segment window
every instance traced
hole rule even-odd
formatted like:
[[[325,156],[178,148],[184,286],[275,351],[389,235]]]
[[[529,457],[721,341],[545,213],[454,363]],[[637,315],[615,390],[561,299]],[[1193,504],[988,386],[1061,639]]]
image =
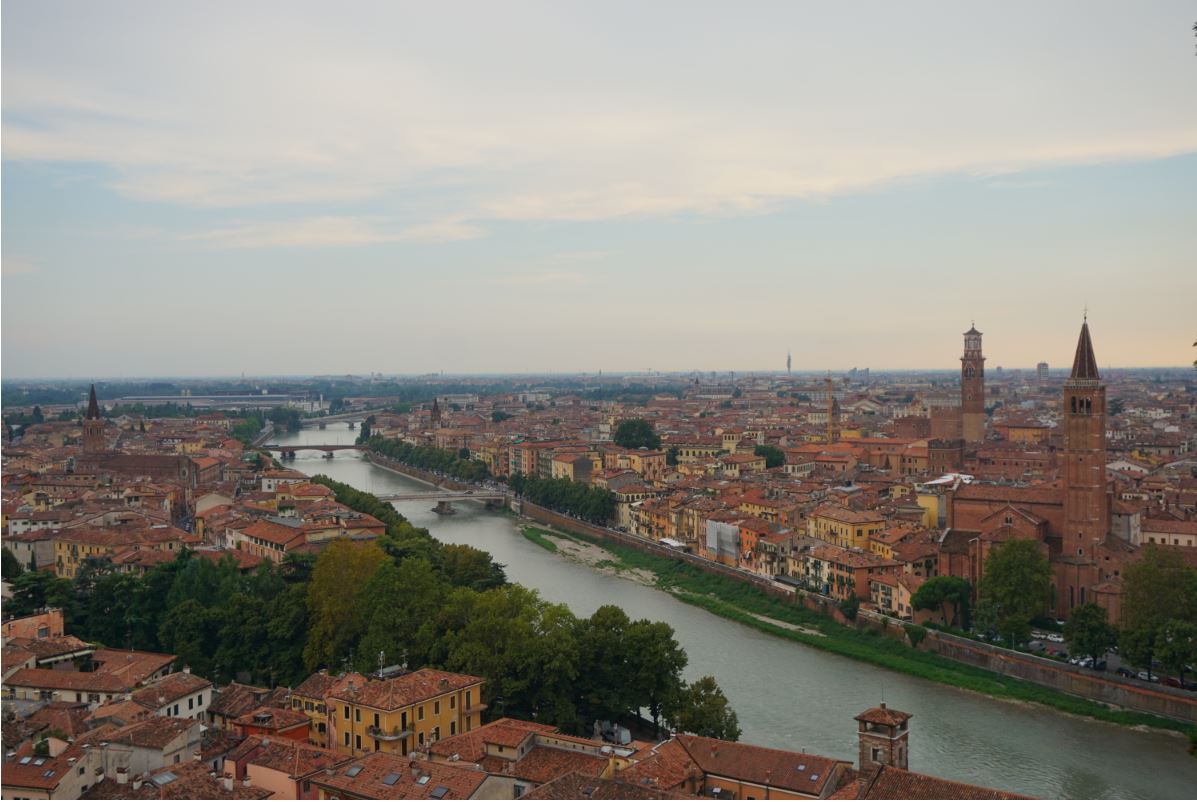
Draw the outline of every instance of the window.
[[[361,723],[361,710],[362,709],[358,708],[354,710],[354,716],[355,722]]]
[[[344,744],[347,748],[350,744],[350,735],[348,732],[344,733]]]
[[[424,712],[425,708],[422,705],[418,708],[417,715],[417,720],[423,721],[425,716]]]
[[[451,696],[449,700],[449,707],[451,710],[456,709],[456,696]]]
[[[355,748],[359,750],[361,749],[361,735],[357,735],[355,738]]]
[[[456,722],[451,720],[450,725],[450,735],[452,736],[456,734]]]
[[[871,760],[874,762],[879,762],[881,755],[881,750],[877,747],[871,747]]]
[[[419,745],[423,745],[425,740],[425,736],[423,731],[422,733],[422,731],[418,733],[418,743]]]
[[[434,716],[439,716],[440,712],[440,704],[439,700],[434,702],[433,712]]]
[[[181,757],[179,754],[175,754],[174,757],[173,762],[177,765],[180,761]]]
[[[381,751],[380,750],[380,742],[378,739],[374,739],[374,744],[373,748],[375,752]]]
[[[189,697],[188,703],[189,702],[188,706],[189,710],[193,709],[195,701],[194,697],[190,698]]]
[[[348,705],[343,707],[343,716],[347,721],[350,717],[350,709]]]

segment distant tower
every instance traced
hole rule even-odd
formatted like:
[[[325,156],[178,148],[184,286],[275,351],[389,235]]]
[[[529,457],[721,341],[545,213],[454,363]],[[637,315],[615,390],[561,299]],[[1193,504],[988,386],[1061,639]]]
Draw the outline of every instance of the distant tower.
[[[865,772],[884,766],[890,766],[904,770],[908,768],[909,751],[908,747],[910,714],[889,709],[883,701],[879,707],[872,708],[855,717],[858,724],[859,758],[859,770]]]
[[[829,445],[838,441],[839,433],[839,423],[840,411],[838,402],[835,396],[835,391],[834,382],[830,375],[825,379],[827,391],[827,427],[826,440]]]
[[[788,376],[791,372],[792,362],[792,355],[788,350],[786,361],[786,372]]]
[[[1062,556],[1074,559],[1088,560],[1092,558],[1095,544],[1104,540],[1108,530],[1108,515],[1105,475],[1107,461],[1105,437],[1106,389],[1100,378],[1086,319],[1082,326],[1070,376],[1065,382],[1063,396],[1063,409],[1065,444],[1064,457],[1064,524],[1062,536]],[[1069,600],[1068,610],[1080,600]]]
[[[961,392],[962,433],[966,442],[975,443],[983,441],[985,434],[984,390],[984,365],[985,359],[982,354],[982,333],[977,331],[974,324],[964,335],[964,353],[962,357]]]
[[[1048,384],[1049,370],[1049,366],[1047,362],[1040,362],[1037,366],[1037,379],[1039,386],[1043,387]]]
[[[104,433],[104,421],[101,416],[95,390],[93,383],[90,388],[88,408],[83,424],[83,454],[100,454],[106,452],[106,443]]]
[[[433,426],[438,426],[441,421],[441,411],[439,406],[438,399],[435,398],[431,409],[431,422]]]

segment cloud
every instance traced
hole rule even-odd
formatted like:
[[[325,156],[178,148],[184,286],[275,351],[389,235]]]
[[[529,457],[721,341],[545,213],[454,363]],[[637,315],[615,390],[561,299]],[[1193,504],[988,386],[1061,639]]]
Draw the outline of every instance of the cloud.
[[[822,199],[912,177],[956,173],[990,177],[1051,165],[1157,158],[1197,150],[1197,112],[1189,101],[1189,51],[1173,43],[1169,9],[1013,4],[977,15],[968,9],[937,10],[933,23],[884,3],[864,20],[846,10],[785,5],[760,10],[751,20],[722,9],[596,7],[567,14],[552,8],[532,20],[494,8],[471,8],[469,26],[454,9],[363,3],[358,14],[344,16],[319,5],[256,6],[164,4],[150,12],[122,16],[98,5],[73,8],[69,27],[51,2],[6,15],[3,86],[5,160],[103,165],[115,190],[140,201],[192,208],[236,210],[293,205],[305,209],[278,223],[235,223],[195,235],[216,247],[259,248],[451,241],[480,236],[487,221],[543,222],[758,214],[790,199]],[[311,215],[312,205],[335,211],[348,205],[402,210],[402,231],[368,216]],[[1039,30],[1069,29],[1068,37],[1043,37]],[[1114,53],[1091,47],[1110,38]]]
[[[492,278],[489,283],[501,285],[534,285],[557,284],[573,284],[578,285],[586,283],[590,280],[589,276],[574,272],[558,271],[545,271],[536,273],[514,275]]]
[[[202,242],[216,248],[228,249],[281,248],[311,248],[357,246],[389,242],[429,243],[472,239],[483,235],[482,229],[456,221],[439,221],[393,230],[385,220],[375,217],[347,217],[323,216],[289,220],[246,223],[185,235],[184,239]]]
[[[38,272],[38,266],[31,260],[21,256],[4,256],[2,259],[2,269],[0,269],[1,274],[7,277],[11,276],[24,275]]]

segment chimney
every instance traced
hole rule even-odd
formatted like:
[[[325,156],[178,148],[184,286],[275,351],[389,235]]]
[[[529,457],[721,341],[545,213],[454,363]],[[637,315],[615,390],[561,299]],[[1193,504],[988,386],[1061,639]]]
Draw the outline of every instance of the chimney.
[[[183,665],[182,672],[185,674],[189,674],[191,673],[191,669],[189,665],[185,665],[184,667]]]
[[[143,782],[141,778],[138,777],[133,780],[132,785],[132,790],[136,791],[140,790]]]
[[[222,778],[222,785],[226,791],[232,791],[234,786],[234,780],[232,776],[227,776],[227,775]]]
[[[881,702],[880,705],[880,709],[885,710],[886,708],[886,704],[885,702]]]

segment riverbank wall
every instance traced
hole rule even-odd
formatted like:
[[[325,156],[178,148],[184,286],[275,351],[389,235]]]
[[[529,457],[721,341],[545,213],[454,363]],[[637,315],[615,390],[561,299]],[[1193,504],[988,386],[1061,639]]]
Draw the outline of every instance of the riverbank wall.
[[[1025,681],[1073,696],[1123,709],[1155,715],[1197,725],[1197,697],[1180,690],[1121,678],[1115,679],[1093,671],[934,630],[928,630],[918,647],[954,661]],[[844,626],[873,629],[883,636],[908,642],[904,622],[869,610],[860,610],[855,620],[848,619],[834,599],[817,594],[784,587],[766,577],[755,575],[626,533],[582,521],[523,500],[518,512],[533,521],[568,532],[573,532],[663,558],[685,562],[709,574],[721,576],[751,585],[767,596],[799,604]],[[379,466],[427,483],[453,490],[471,490],[473,486],[370,454],[368,458]]]
[[[955,661],[1026,681],[1074,696],[1121,708],[1197,724],[1197,698],[1178,689],[1110,678],[1097,672],[929,629],[918,647]],[[525,501],[522,514],[540,523],[630,547],[642,552],[689,563],[708,573],[723,576],[750,584],[769,596],[803,604],[806,608],[846,626],[869,627],[888,637],[906,641],[905,622],[867,610],[860,610],[855,621],[849,620],[833,599],[816,594],[785,589],[765,577],[756,577],[709,560],[630,535],[584,522]]]

